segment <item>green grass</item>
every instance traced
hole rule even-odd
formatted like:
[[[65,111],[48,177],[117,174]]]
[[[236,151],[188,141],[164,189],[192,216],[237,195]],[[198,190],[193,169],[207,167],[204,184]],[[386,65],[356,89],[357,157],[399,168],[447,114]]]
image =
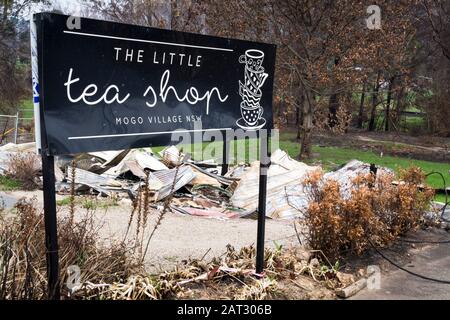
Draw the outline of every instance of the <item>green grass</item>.
[[[93,210],[98,209],[105,209],[111,207],[117,206],[119,205],[117,199],[113,198],[108,198],[106,199],[85,199],[82,203],[82,207],[84,208]]]
[[[65,198],[58,200],[56,200],[57,207],[58,206],[65,206],[70,204],[70,197],[65,197]]]
[[[434,171],[442,173],[447,181],[450,182],[448,171],[450,170],[450,164],[411,159],[391,156],[386,156],[380,157],[380,155],[369,151],[363,151],[355,149],[338,147],[327,147],[313,146],[313,152],[319,154],[309,161],[305,161],[310,164],[320,162],[325,170],[332,170],[344,164],[353,159],[386,167],[393,169],[397,174],[400,168],[407,168],[411,166],[418,166],[426,173]],[[285,140],[280,142],[280,147],[294,157],[299,154],[299,143]],[[428,177],[427,182],[434,188],[443,188],[442,178],[438,175],[432,175]]]
[[[382,130],[383,128],[384,117],[382,116],[378,116],[378,114],[375,118],[374,124],[374,128]],[[368,120],[363,123],[363,129],[368,129],[369,125],[369,120]],[[382,112],[381,110],[380,113]]]
[[[369,151],[364,151],[352,148],[340,147],[329,147],[313,146],[313,152],[317,155],[312,159],[304,161],[309,164],[315,164],[320,163],[325,170],[328,171],[335,169],[353,159],[356,159],[368,163],[373,163],[377,165],[393,169],[397,174],[401,168],[407,168],[411,166],[419,166],[426,174],[434,171],[442,173],[448,185],[450,182],[450,174],[449,176],[450,164],[445,163],[426,161],[399,157],[391,156],[386,156],[380,157],[380,154]],[[219,162],[222,156],[222,142],[203,142],[202,146],[196,145],[182,145],[183,151],[191,154],[193,158],[197,160],[210,159],[208,155],[204,156],[202,152],[206,148],[214,148],[218,152],[212,156]],[[294,158],[299,154],[300,144],[295,139],[295,133],[281,133],[280,138],[279,147]],[[438,175],[430,175],[427,180],[428,184],[434,188],[443,188],[442,178]],[[237,144],[242,142],[233,141],[232,144],[234,152],[231,156],[230,164],[236,164],[237,150]],[[245,152],[245,159],[247,163],[250,156],[255,160],[259,154],[258,148],[250,155]],[[152,147],[153,152],[158,152],[164,149],[164,147]],[[392,143],[392,148],[401,148],[403,144],[397,143]],[[444,201],[445,195],[436,195],[437,201]],[[245,151],[249,147],[251,141],[245,140]],[[87,202],[86,206],[91,207],[95,205]],[[242,157],[238,160],[242,161]]]
[[[414,112],[418,113],[422,112],[422,110],[416,106],[414,105],[408,105],[408,107],[404,110],[410,112]]]
[[[248,163],[253,161],[259,158],[259,146],[255,139],[247,140],[233,141],[231,142],[230,151],[230,164],[236,164],[242,162]],[[192,158],[196,160],[207,160],[212,158],[216,160],[217,162],[221,162],[223,150],[222,146],[223,146],[222,142],[217,142],[203,142],[201,147],[197,144],[188,145],[184,144],[176,145],[179,149],[183,148],[183,152],[191,154]],[[152,147],[153,152],[157,153],[163,150],[166,147]],[[216,151],[213,153],[204,153],[207,148]],[[244,148],[245,152],[243,153],[238,152]],[[250,146],[252,146],[252,151],[249,151]],[[255,148],[253,151],[253,146]]]
[[[9,191],[21,189],[22,185],[20,181],[14,179],[9,177],[0,175],[0,191]]]
[[[424,117],[413,115],[402,115],[399,122],[398,127],[400,131],[409,133],[413,133],[418,130],[422,131],[422,132],[426,131],[426,121]],[[377,130],[384,131],[384,116],[377,116],[375,119],[375,127]],[[368,129],[369,121],[365,121],[363,125],[363,129]]]
[[[117,206],[119,205],[117,200],[112,198],[102,199],[79,198],[75,198],[75,204],[77,205],[81,205],[83,208],[92,210],[99,209],[105,209],[110,207]],[[70,197],[66,197],[64,198],[56,201],[57,205],[60,206],[66,206],[70,205]]]
[[[435,201],[444,203],[446,202],[446,198],[445,194],[436,194],[434,198]],[[450,194],[449,196],[449,201],[450,199]]]
[[[327,147],[313,146],[313,152],[318,156],[304,162],[311,164],[321,162],[323,169],[327,171],[335,169],[339,166],[344,164],[353,159],[356,159],[364,162],[371,163],[393,169],[397,174],[401,168],[407,168],[411,166],[419,166],[426,174],[434,171],[442,173],[446,181],[447,187],[450,183],[450,164],[411,159],[391,156],[386,156],[380,157],[380,155],[369,151],[363,151],[349,148]],[[281,140],[280,145],[281,149],[287,151],[292,158],[299,154],[300,147],[298,143],[291,140]],[[427,183],[434,188],[443,188],[443,182],[440,175],[434,174],[427,177]],[[445,202],[445,194],[436,194],[434,201]]]
[[[19,117],[26,118],[33,118],[34,114],[34,109],[33,103],[31,99],[22,101],[21,104],[19,111],[20,113]]]
[[[312,159],[304,161],[311,164],[320,162],[325,170],[329,171],[335,169],[353,159],[356,159],[368,163],[373,163],[379,166],[387,167],[393,169],[397,174],[401,168],[407,168],[411,166],[418,166],[426,173],[436,171],[443,174],[448,184],[450,184],[450,177],[448,172],[450,169],[450,164],[390,156],[379,157],[381,155],[370,151],[362,151],[357,149],[341,147],[327,147],[313,146],[313,153],[318,155]],[[299,154],[300,144],[294,140],[294,134],[290,133],[282,133],[280,137],[280,148],[286,151],[290,156],[294,158]],[[184,150],[191,153],[194,159],[199,160],[203,159],[201,151],[210,144],[204,142],[201,149],[197,146],[191,149],[184,146]],[[442,179],[439,175],[431,175],[426,181],[434,188],[443,188]],[[222,144],[218,142],[213,142],[211,146],[218,146],[217,150],[218,152],[215,156],[216,159],[221,159],[222,151]],[[231,159],[236,159],[236,146],[238,142],[234,141],[233,144],[235,152]],[[154,147],[152,151],[159,152],[164,147]],[[245,143],[246,150],[248,150],[249,142],[248,139]],[[260,153],[256,150],[256,154],[251,155],[255,157]],[[246,160],[250,157],[246,154]],[[207,155],[205,158],[209,158]]]
[[[401,129],[408,132],[413,133],[416,131],[424,131],[426,128],[426,119],[420,116],[405,116],[403,117],[402,117],[399,125],[400,125]]]

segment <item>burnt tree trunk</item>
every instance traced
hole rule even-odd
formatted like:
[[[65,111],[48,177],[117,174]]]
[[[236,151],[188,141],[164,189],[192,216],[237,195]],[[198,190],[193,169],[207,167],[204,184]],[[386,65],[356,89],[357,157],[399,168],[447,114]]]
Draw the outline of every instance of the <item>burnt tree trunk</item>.
[[[378,72],[376,82],[373,89],[372,96],[372,105],[371,114],[368,127],[368,131],[372,131],[375,129],[375,125],[376,109],[378,101],[378,93],[380,86],[380,78],[381,74],[382,73]]]
[[[310,158],[312,153],[312,142],[313,116],[313,97],[311,93],[306,90],[302,105],[302,115],[301,138],[301,145],[300,152],[298,158],[301,159]]]
[[[385,113],[385,131],[389,131],[390,123],[390,107],[392,95],[392,91],[395,79],[395,76],[392,76],[389,81],[388,93],[387,98]]]
[[[338,125],[338,120],[337,113],[339,106],[339,99],[338,94],[333,94],[330,96],[329,103],[329,111],[328,124],[331,129],[337,125]]]
[[[332,128],[339,124],[337,114],[339,106],[339,97],[337,93],[334,93],[330,95],[329,101],[329,105],[328,124],[331,129]],[[333,67],[338,65],[340,60],[339,57],[335,57],[333,61]]]
[[[3,3],[2,21],[2,26],[3,30],[5,30],[8,18],[8,9],[9,3],[8,5],[8,0],[4,0]]]
[[[366,86],[366,82],[364,82],[363,85],[361,97],[359,108],[358,121],[357,126],[358,128],[362,128],[363,126],[364,108],[365,94]]]
[[[296,107],[296,118],[297,136],[297,140],[300,140],[301,138],[301,126],[303,117],[302,116],[302,109],[304,101],[304,97],[303,92],[300,92],[297,106]]]
[[[393,120],[397,128],[400,122],[400,118],[404,108],[404,103],[403,99],[405,87],[403,86],[402,85],[396,97],[396,105],[395,116]]]

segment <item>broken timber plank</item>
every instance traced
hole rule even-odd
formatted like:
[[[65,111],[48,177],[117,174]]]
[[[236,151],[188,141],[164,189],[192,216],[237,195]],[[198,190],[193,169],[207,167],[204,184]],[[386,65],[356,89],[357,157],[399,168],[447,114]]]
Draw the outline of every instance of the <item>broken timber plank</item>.
[[[361,279],[344,288],[338,289],[336,291],[336,295],[339,297],[344,298],[348,298],[354,295],[366,287],[367,283],[367,282],[366,278],[361,278]]]

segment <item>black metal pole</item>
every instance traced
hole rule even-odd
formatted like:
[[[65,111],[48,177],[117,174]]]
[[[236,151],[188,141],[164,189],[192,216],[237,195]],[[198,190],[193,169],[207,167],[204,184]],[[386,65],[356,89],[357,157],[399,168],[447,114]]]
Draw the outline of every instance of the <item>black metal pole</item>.
[[[48,299],[55,300],[60,300],[59,272],[58,242],[57,240],[57,225],[56,208],[55,187],[54,158],[55,157],[46,155],[43,149],[42,156],[43,185],[44,207],[45,238],[47,265],[48,293]]]
[[[223,130],[222,132],[223,138],[223,148],[221,174],[223,176],[228,172],[229,164],[229,156],[230,142],[227,136],[227,130]]]
[[[35,132],[35,134],[40,136],[40,146],[38,139],[36,142],[38,149],[41,154],[42,162],[43,188],[45,236],[46,256],[47,265],[48,299],[55,300],[60,300],[59,269],[59,257],[58,252],[57,229],[56,204],[55,185],[54,156],[49,154],[49,148],[47,140],[44,112],[43,111],[45,107],[44,94],[45,88],[43,80],[43,48],[44,30],[43,25],[44,15],[37,16],[33,15],[33,21],[29,21],[36,34],[32,33],[32,39],[31,43],[32,49],[37,56],[32,59],[33,69],[33,75],[38,77],[34,79],[39,84],[36,94],[33,98],[33,100],[37,99],[39,106],[38,110],[39,118],[35,113],[35,120],[39,124],[40,132]],[[35,18],[40,16],[40,20]]]
[[[260,163],[259,186],[258,213],[257,239],[256,258],[256,273],[261,274],[264,269],[264,253],[265,231],[266,208],[267,184],[267,172],[270,165],[270,156],[268,153],[268,146],[269,142],[268,137],[269,137],[268,130],[263,129],[258,132],[259,137],[260,153]]]

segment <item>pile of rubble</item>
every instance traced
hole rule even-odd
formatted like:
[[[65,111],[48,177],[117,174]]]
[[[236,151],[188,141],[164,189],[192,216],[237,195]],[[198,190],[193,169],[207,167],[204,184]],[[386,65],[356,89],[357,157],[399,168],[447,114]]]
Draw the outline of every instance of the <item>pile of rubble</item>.
[[[57,188],[58,193],[69,193],[72,177],[75,176],[76,192],[97,193],[102,196],[134,198],[148,176],[148,184],[150,200],[158,208],[158,203],[170,195],[176,173],[176,179],[173,189],[174,194],[170,206],[173,211],[184,214],[225,219],[252,216],[257,210],[259,174],[259,162],[255,161],[250,165],[241,164],[233,167],[223,176],[219,174],[221,168],[214,160],[196,161],[187,158],[173,145],[156,154],[149,148],[137,149],[128,151],[95,152],[83,154],[76,157],[76,168],[72,168],[72,158],[58,158],[57,165],[59,169]],[[273,218],[288,218],[298,215],[299,211],[290,206],[283,192],[284,188],[297,186],[307,173],[318,168],[291,159],[284,151],[276,150],[271,157],[271,166],[268,173],[269,177],[267,197],[268,201],[267,216]]]
[[[219,173],[222,169],[214,160],[196,161],[189,159],[178,150],[176,146],[170,146],[158,153],[154,153],[151,148],[145,148],[130,150],[93,152],[70,156],[58,156],[55,163],[56,191],[60,194],[69,194],[73,178],[75,182],[75,190],[77,194],[95,194],[99,196],[134,199],[145,180],[148,187],[148,193],[155,208],[160,208],[159,203],[174,192],[170,205],[171,209],[182,214],[226,219],[240,217],[253,217],[257,209],[259,176],[259,162],[255,161],[249,165],[242,164],[232,167],[223,177]],[[279,149],[271,154],[271,165],[268,171],[267,202],[267,218],[288,219],[299,216],[308,203],[301,182],[308,173],[319,168],[294,160],[285,152]],[[344,191],[346,183],[358,174],[369,172],[369,165],[356,160],[353,160],[339,170],[325,174],[325,178],[332,178],[340,182]],[[5,171],[8,157],[14,152],[34,152],[34,142],[20,145],[8,144],[0,147],[0,174]]]

